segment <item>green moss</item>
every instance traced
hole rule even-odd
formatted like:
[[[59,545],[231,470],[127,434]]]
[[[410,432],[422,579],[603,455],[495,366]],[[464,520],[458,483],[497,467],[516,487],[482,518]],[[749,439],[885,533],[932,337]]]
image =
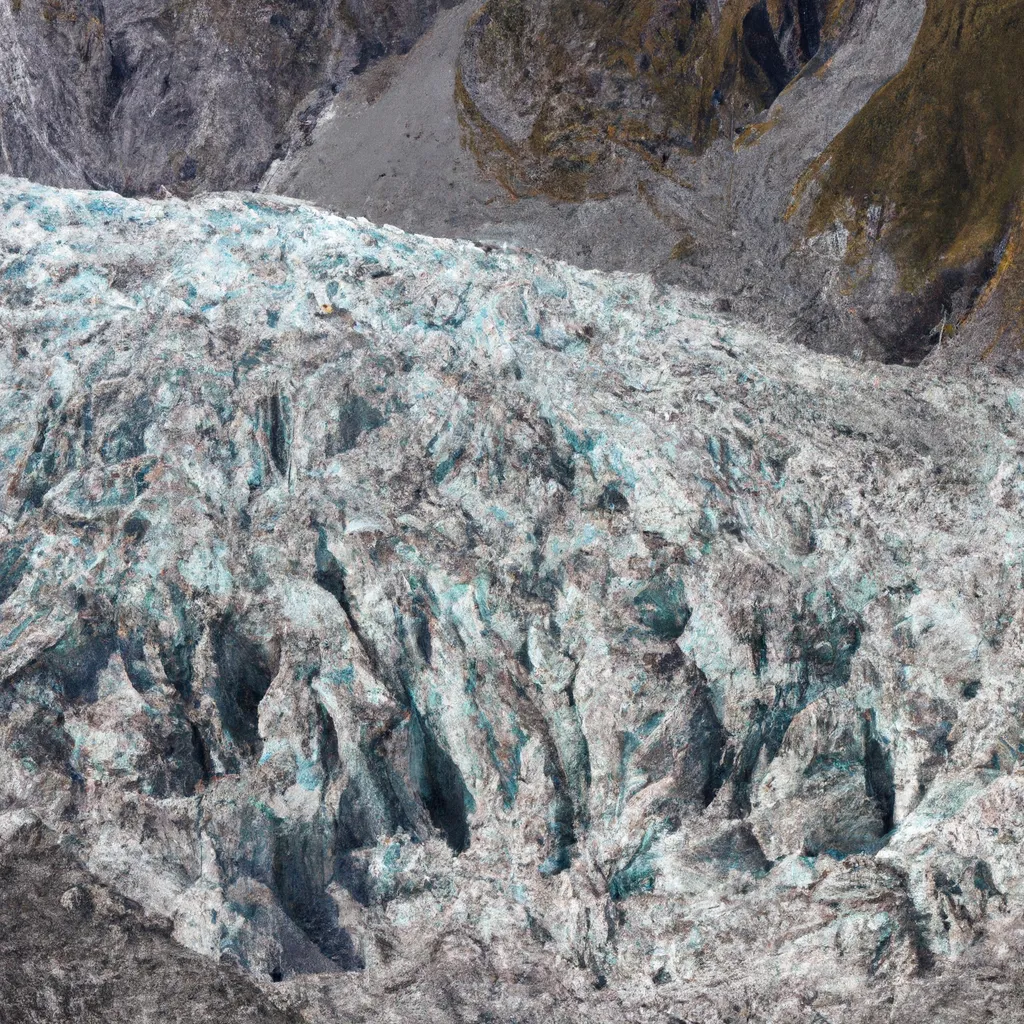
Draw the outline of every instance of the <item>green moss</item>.
[[[1024,105],[1020,101],[1020,54],[1024,48],[1024,2],[1020,0],[929,0],[920,32],[905,69],[877,93],[810,169],[797,194],[815,179],[822,186],[810,212],[809,231],[816,234],[839,220],[853,233],[849,256],[855,262],[876,238],[883,239],[902,270],[904,288],[915,291],[947,268],[961,267],[992,252],[1006,232],[1024,172]]]
[[[993,307],[994,316],[990,320],[993,328],[991,340],[981,356],[986,358],[1009,343],[1009,348],[1020,349],[1024,338],[1024,249],[1024,222],[1017,216],[1011,230],[1004,250],[993,275],[975,304],[975,310],[983,310],[987,307]]]

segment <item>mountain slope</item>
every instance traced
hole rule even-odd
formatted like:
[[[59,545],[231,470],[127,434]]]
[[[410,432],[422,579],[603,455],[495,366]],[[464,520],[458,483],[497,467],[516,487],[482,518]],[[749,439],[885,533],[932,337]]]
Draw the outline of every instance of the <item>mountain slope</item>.
[[[808,231],[819,233],[838,221],[849,235],[845,254],[847,290],[869,290],[874,276],[889,284],[897,274],[897,290],[939,299],[949,336],[966,321],[985,285],[1007,253],[1010,230],[1019,220],[1024,123],[1017,99],[1017,64],[1014,55],[1024,43],[1024,4],[932,0],[906,67],[875,96],[811,166],[798,187],[801,192],[813,183],[814,198]],[[995,341],[1010,328],[1019,336],[1019,323],[1012,314],[994,331]]]
[[[340,83],[381,54],[408,49],[439,8],[438,0],[403,0],[399,2],[300,0],[252,3],[230,0],[13,0],[0,4],[0,170],[57,185],[108,187],[127,194],[155,194],[161,187],[185,195],[209,189],[253,187],[272,159],[300,140]]]

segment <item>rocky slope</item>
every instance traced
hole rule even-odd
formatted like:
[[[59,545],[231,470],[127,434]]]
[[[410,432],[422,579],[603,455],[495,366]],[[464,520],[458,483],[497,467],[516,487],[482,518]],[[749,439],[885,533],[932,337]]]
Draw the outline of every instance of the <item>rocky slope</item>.
[[[460,68],[458,99],[482,159],[494,161],[494,172],[511,193],[540,192],[564,199],[601,196],[635,186],[635,176],[621,154],[634,154],[663,176],[676,177],[685,166],[679,158],[703,152],[719,135],[731,141],[773,102],[798,75],[823,68],[842,45],[860,13],[878,10],[877,2],[823,0],[725,0],[721,3],[569,2],[562,0],[496,0],[483,6],[470,24]]]
[[[111,188],[128,195],[194,195],[211,189],[256,187],[429,234],[507,242],[591,268],[652,272],[661,280],[714,294],[748,319],[773,326],[814,349],[897,363],[920,363],[948,341],[967,364],[982,356],[1019,369],[1023,300],[1017,256],[1024,128],[1016,102],[1016,55],[1024,44],[1021,0],[586,0],[465,0],[264,0],[7,0],[0,4],[0,170],[56,185]]]
[[[1018,1],[932,0],[925,6],[902,0],[774,2],[565,4],[550,0],[491,0],[475,21],[463,49],[458,99],[479,161],[512,190],[539,190],[561,198],[594,197],[636,188],[637,170],[621,153],[634,154],[678,188],[661,202],[692,225],[676,246],[681,260],[707,249],[716,286],[782,292],[782,301],[757,298],[751,309],[773,305],[799,321],[801,333],[812,345],[917,362],[942,337],[964,327],[1005,251],[1021,195],[1020,158],[1024,137],[1015,80],[1024,9]],[[713,221],[707,199],[722,195],[726,223],[740,242],[730,242],[696,220]],[[1019,322],[1008,316],[1001,329],[1019,335]],[[760,268],[743,250],[762,254]],[[710,191],[704,184],[710,173],[718,179]]]
[[[331,107],[332,117],[264,181],[265,188],[429,233],[511,241],[585,266],[646,271],[720,296],[750,319],[775,323],[812,348],[887,361],[917,363],[953,340],[967,363],[982,355],[1018,366],[1022,300],[1011,233],[1019,220],[1021,127],[1013,79],[1021,31],[1020,2],[861,0],[849,3],[562,3],[555,0],[493,0],[453,11],[383,83],[366,90],[359,81]],[[1006,301],[991,302],[997,270]]]
[[[30,867],[9,868],[52,912],[74,886],[136,902],[118,914],[163,918],[176,941],[211,959],[241,965],[279,1011],[245,987],[220,989],[256,1013],[291,1013],[312,1021],[1019,1021],[1024,802],[1021,750],[1023,396],[1010,379],[863,365],[815,355],[711,310],[710,301],[639,278],[578,270],[545,259],[383,229],[280,200],[234,196],[146,203],[4,179],[0,183],[0,473],[0,785],[9,865],[34,819],[59,842],[51,894]],[[157,925],[112,932],[84,923],[58,962],[96,964],[110,941],[152,964]],[[195,964],[180,952],[147,969],[160,979]]]
[[[4,0],[0,9],[0,170],[57,185],[108,187],[127,194],[152,194],[163,188],[181,194],[226,187],[242,188],[254,186],[272,159],[303,138],[332,94],[354,72],[385,53],[406,51],[442,4],[437,0],[346,0],[264,0],[255,4],[246,0]]]
[[[898,295],[901,301],[888,300],[886,312],[900,332],[924,334],[928,323],[909,321],[924,306],[939,304],[943,314],[932,337],[948,337],[971,322],[973,312],[985,313],[996,288],[1012,302],[990,327],[989,350],[1019,351],[1021,291],[1011,281],[1020,273],[1015,236],[1020,226],[1021,158],[1024,153],[1024,116],[1017,101],[1017,63],[1011,55],[1024,41],[1024,4],[967,0],[931,0],[906,67],[876,95],[802,175],[794,194],[794,208],[810,193],[808,231],[813,234],[837,226],[846,239],[842,289],[854,296]]]

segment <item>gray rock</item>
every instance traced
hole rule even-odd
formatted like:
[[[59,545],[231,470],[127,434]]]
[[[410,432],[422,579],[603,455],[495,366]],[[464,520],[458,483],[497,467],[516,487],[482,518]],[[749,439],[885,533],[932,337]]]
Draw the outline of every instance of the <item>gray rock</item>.
[[[108,187],[127,194],[154,194],[162,188],[181,194],[226,187],[242,188],[255,186],[270,162],[308,134],[319,112],[342,82],[380,55],[407,50],[442,4],[435,0],[327,2],[323,0],[253,4],[236,0],[200,0],[184,3],[149,0],[11,0],[0,5],[0,170],[57,185]]]

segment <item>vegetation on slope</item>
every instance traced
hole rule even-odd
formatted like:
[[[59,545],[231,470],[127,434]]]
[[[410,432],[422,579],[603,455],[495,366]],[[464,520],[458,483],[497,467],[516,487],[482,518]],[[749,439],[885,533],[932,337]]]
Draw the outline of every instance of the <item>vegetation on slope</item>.
[[[705,0],[553,0],[489,0],[471,27],[456,94],[467,139],[483,166],[515,194],[544,193],[563,199],[591,198],[609,188],[604,158],[627,149],[661,172],[671,174],[674,155],[699,153],[720,134],[733,135],[753,120],[812,59],[821,60],[831,49],[856,11],[857,0],[726,0],[721,9]],[[532,123],[524,138],[505,123],[525,119]]]
[[[1024,178],[1024,105],[1020,101],[1020,55],[1024,48],[1024,0],[928,0],[924,22],[905,69],[874,96],[809,170],[799,189],[816,180],[821,185],[812,207],[809,230],[814,235],[838,220],[852,233],[848,256],[853,263],[868,254],[873,242],[881,239],[899,266],[903,287],[914,292],[948,271],[980,262],[998,264]]]

